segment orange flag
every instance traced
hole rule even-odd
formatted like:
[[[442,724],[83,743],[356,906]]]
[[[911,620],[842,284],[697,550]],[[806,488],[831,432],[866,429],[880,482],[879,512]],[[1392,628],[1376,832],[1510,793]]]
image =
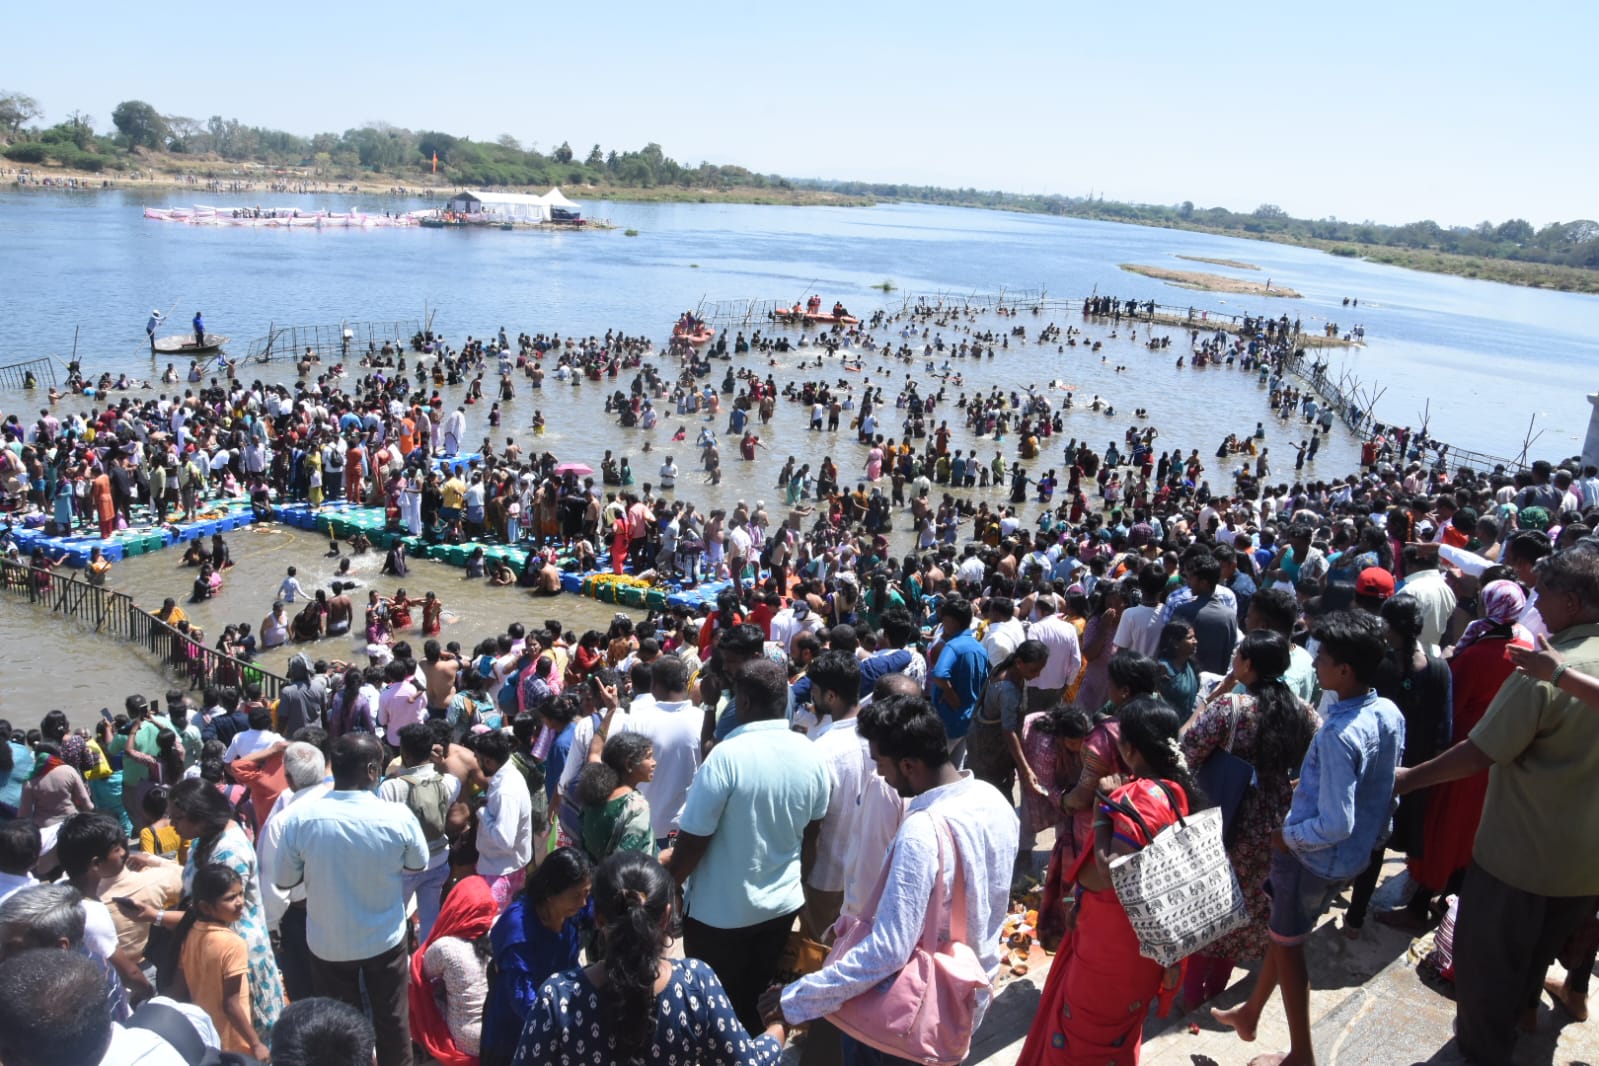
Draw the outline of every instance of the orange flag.
[[[432,173],[437,173],[438,157],[436,150],[432,154]]]

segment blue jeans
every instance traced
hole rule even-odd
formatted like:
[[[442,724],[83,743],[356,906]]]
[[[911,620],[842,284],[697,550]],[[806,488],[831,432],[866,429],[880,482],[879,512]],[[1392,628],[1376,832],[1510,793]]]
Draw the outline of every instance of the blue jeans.
[[[859,1042],[847,1034],[841,1034],[842,1060],[845,1066],[917,1066],[911,1060],[895,1057]]]

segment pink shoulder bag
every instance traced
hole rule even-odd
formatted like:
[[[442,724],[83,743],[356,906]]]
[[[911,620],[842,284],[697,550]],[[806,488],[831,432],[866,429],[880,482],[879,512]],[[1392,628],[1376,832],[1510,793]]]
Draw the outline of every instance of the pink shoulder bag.
[[[920,939],[903,968],[893,977],[848,1001],[828,1018],[838,1029],[864,1044],[891,1055],[932,1066],[955,1066],[965,1059],[972,1041],[978,993],[991,985],[986,971],[967,941],[966,885],[963,869],[944,820],[930,814],[939,843],[939,867]],[[836,927],[838,934],[826,961],[832,963],[871,934],[871,920],[845,918]],[[889,875],[887,862],[862,913],[875,914]],[[950,940],[939,943],[939,933],[947,903],[950,915]],[[953,896],[947,900],[943,872],[954,861]]]

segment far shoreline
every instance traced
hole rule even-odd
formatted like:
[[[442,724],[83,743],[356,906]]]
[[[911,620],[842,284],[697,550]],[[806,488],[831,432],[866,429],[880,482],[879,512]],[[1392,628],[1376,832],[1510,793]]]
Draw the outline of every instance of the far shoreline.
[[[387,176],[364,175],[350,180],[326,180],[289,168],[233,168],[180,174],[153,170],[142,176],[96,174],[43,164],[30,164],[34,176],[62,181],[76,179],[78,186],[16,184],[17,167],[8,167],[6,186],[60,192],[166,188],[176,191],[272,195],[344,194],[446,199],[449,194],[467,187],[448,182],[399,181]],[[1599,296],[1599,270],[1378,245],[1360,245],[1309,238],[1284,239],[1275,235],[1240,232],[1194,224],[1177,224],[1086,214],[1048,215],[1155,229],[1168,229],[1317,250],[1327,254],[1420,272],[1499,283],[1516,287]],[[710,203],[791,206],[869,207],[885,204],[909,203],[1031,214],[1042,213],[1004,204],[976,205],[906,197],[868,197],[843,195],[820,189],[741,186],[721,189],[674,186],[636,187],[576,185],[563,187],[573,199],[627,203]],[[1243,262],[1179,256],[1244,269]],[[527,187],[495,186],[496,191],[524,191]],[[251,187],[233,190],[225,186],[243,182]],[[274,191],[279,181],[289,188]]]

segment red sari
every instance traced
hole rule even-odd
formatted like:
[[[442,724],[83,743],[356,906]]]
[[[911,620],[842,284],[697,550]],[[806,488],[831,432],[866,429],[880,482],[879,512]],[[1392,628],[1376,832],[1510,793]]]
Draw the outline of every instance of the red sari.
[[[1425,854],[1408,862],[1410,875],[1430,892],[1443,892],[1453,874],[1469,866],[1488,784],[1488,772],[1484,771],[1436,787],[1425,811],[1424,834]],[[1508,637],[1486,637],[1455,653],[1449,662],[1453,689],[1452,744],[1467,738],[1514,667],[1505,655]]]
[[[1139,954],[1139,943],[1125,911],[1113,889],[1081,892],[1075,928],[1068,933],[1047,977],[1040,1005],[1017,1063],[1021,1066],[1136,1066],[1139,1060],[1144,1022],[1150,1005],[1162,995],[1163,966]],[[1164,791],[1149,779],[1137,779],[1112,792],[1112,799],[1130,802],[1155,834],[1177,820]],[[1142,846],[1148,843],[1139,827],[1124,815],[1111,815],[1114,833]],[[1084,863],[1092,860],[1092,847],[1085,847],[1065,879],[1074,882]],[[1178,812],[1188,814],[1188,800],[1181,786],[1168,782],[1178,802]]]

